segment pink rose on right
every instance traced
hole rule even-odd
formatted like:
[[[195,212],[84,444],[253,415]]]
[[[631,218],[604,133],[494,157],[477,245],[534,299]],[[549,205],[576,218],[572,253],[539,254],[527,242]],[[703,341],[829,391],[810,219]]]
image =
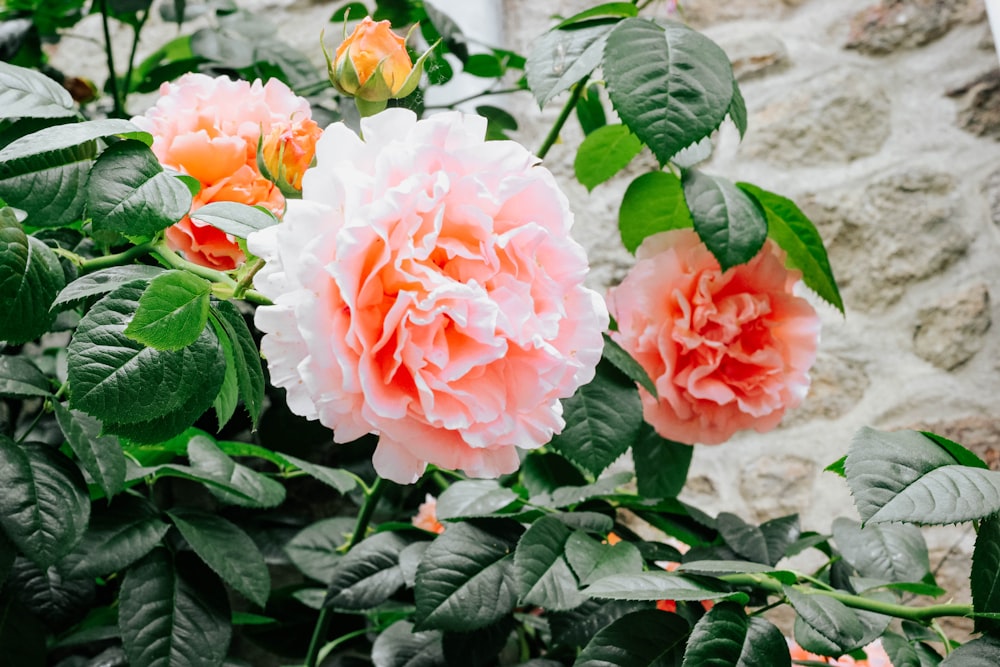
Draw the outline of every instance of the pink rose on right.
[[[810,302],[792,292],[801,274],[785,267],[785,253],[770,239],[750,262],[722,271],[718,262],[692,228],[658,233],[645,239],[637,251],[637,263],[620,285],[609,291],[608,306],[619,327],[613,338],[643,366],[656,386],[658,398],[639,387],[645,418],[662,437],[689,444],[720,444],[742,429],[764,432],[777,426],[787,409],[799,405],[809,389],[809,370],[815,359],[821,322]]]

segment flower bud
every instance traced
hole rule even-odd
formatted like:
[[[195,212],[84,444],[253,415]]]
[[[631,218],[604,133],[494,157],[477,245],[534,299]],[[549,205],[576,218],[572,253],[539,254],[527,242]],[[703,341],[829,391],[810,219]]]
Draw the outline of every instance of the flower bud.
[[[316,143],[322,131],[314,120],[304,119],[285,127],[275,126],[270,133],[262,138],[261,155],[266,171],[265,175],[269,175],[285,192],[287,186],[296,191],[301,191],[302,176],[312,163]]]
[[[344,93],[372,101],[396,97],[403,87],[414,66],[404,44],[406,40],[391,30],[389,21],[376,22],[367,16],[337,48],[333,65],[333,82]]]

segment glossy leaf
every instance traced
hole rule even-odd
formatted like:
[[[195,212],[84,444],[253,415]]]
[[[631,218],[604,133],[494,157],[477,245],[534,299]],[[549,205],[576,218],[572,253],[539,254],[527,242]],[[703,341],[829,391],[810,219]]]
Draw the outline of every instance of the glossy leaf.
[[[643,571],[644,561],[638,549],[629,542],[621,541],[613,545],[600,543],[578,530],[568,538],[565,545],[565,556],[581,585],[585,586],[612,574],[636,574]]]
[[[563,20],[555,26],[556,29],[566,27],[578,23],[597,18],[613,17],[624,18],[637,16],[638,10],[635,3],[627,2],[607,2],[582,11]]]
[[[788,554],[789,547],[797,541],[801,533],[798,514],[794,514],[769,520],[760,525],[761,532],[764,536],[768,554],[768,563],[775,566],[779,560]]]
[[[953,651],[940,663],[941,667],[994,667],[1000,663],[1000,640],[992,637],[982,637],[973,640],[959,647]]]
[[[548,616],[553,640],[556,645],[582,648],[602,629],[623,616],[635,611],[652,608],[653,603],[614,600],[608,601],[589,599],[575,609],[564,612],[556,612]]]
[[[266,604],[270,590],[270,576],[262,554],[255,544],[243,530],[222,517],[198,511],[178,508],[167,512],[176,527],[194,551],[222,580],[261,608]]]
[[[502,619],[498,623],[470,632],[453,632],[445,633],[442,639],[442,644],[446,663],[450,665],[461,665],[465,667],[491,667],[497,664],[497,660],[516,626],[516,622],[511,615]]]
[[[453,525],[430,544],[418,568],[415,589],[417,630],[434,629],[449,631],[468,631],[491,625],[510,612],[517,602],[517,588],[514,576],[513,549],[521,527],[505,522],[489,522],[488,527],[481,527],[465,522]],[[481,600],[491,600],[489,605],[482,605]]]
[[[680,150],[710,135],[722,122],[729,112],[733,98],[734,79],[729,59],[720,47],[702,34],[679,23],[669,22],[662,26],[644,19],[628,18],[618,24],[607,38],[603,62],[603,69],[611,101],[622,120],[664,165]]]
[[[630,482],[633,476],[630,472],[624,471],[601,477],[595,483],[578,486],[562,486],[555,489],[550,493],[545,493],[532,498],[533,503],[541,506],[558,508],[571,506],[591,499],[609,495],[615,495],[620,487]]]
[[[212,407],[216,414],[218,426],[217,430],[221,432],[224,427],[228,424],[235,412],[239,400],[238,381],[232,343],[221,325],[213,318],[211,323],[224,354],[225,362],[225,373],[221,387],[213,402]]]
[[[28,225],[42,228],[63,227],[80,221],[83,217],[86,198],[86,184],[91,165],[91,159],[97,150],[91,143],[38,157],[15,164],[15,168],[0,166],[0,196],[7,204],[26,212]]]
[[[834,520],[832,527],[834,539],[841,554],[857,571],[860,576],[890,582],[920,582],[931,572],[927,547],[920,529],[915,526],[906,524],[870,524],[864,527],[854,520],[842,517]]]
[[[733,513],[723,512],[717,516],[717,527],[720,534],[730,548],[741,556],[751,561],[771,565],[765,537],[759,527],[747,523]]]
[[[100,155],[91,169],[87,185],[87,212],[96,231],[109,230],[131,237],[151,236],[182,219],[190,209],[192,201],[191,193],[185,185],[164,170],[148,146],[139,141],[129,140],[113,144]]]
[[[440,667],[445,664],[440,632],[435,630],[418,632],[414,630],[414,625],[407,621],[402,620],[395,623],[378,635],[372,646],[371,659],[375,667]]]
[[[42,397],[51,395],[49,379],[27,358],[22,356],[0,355],[0,396],[16,398]]]
[[[529,87],[540,107],[544,107],[547,102],[560,93],[567,90],[590,73],[601,64],[605,43],[615,23],[603,22],[590,22],[567,29],[554,29],[547,32],[534,42],[525,67]]]
[[[117,136],[124,138],[140,140],[148,145],[152,144],[152,137],[126,120],[116,119],[102,119],[76,123],[52,126],[13,141],[0,151],[0,164],[5,168],[22,172],[38,162],[39,156],[84,144],[93,140]]]
[[[436,515],[439,520],[488,516],[508,506],[517,499],[517,494],[493,480],[464,480],[453,483],[437,498]]]
[[[624,378],[613,368],[609,369],[606,364],[600,364],[594,380],[578,389],[572,397],[563,400],[564,418],[567,424],[564,430],[552,439],[550,446],[565,457],[596,476],[626,451],[638,435],[642,420],[642,409],[638,394],[631,382]]]
[[[718,261],[723,271],[748,261],[758,254],[767,237],[768,224],[764,213],[756,201],[725,179],[692,169],[684,172],[682,182],[685,198],[695,229],[702,240]]]
[[[12,344],[22,343],[36,338],[47,331],[56,315],[48,310],[64,283],[63,270],[54,253],[42,242],[24,233],[10,208],[0,208],[0,314],[0,339]]]
[[[112,435],[102,435],[102,425],[100,421],[80,411],[71,410],[58,401],[53,401],[52,406],[59,425],[70,447],[90,477],[103,491],[106,497],[110,498],[124,489],[126,462],[118,438]]]
[[[574,667],[663,667],[680,665],[686,639],[690,629],[688,623],[679,615],[666,613],[656,610],[640,610],[625,615],[601,630],[594,636],[577,658]]]
[[[318,521],[306,527],[292,538],[285,547],[285,551],[293,563],[307,576],[326,584],[331,580],[336,564],[343,556],[342,547],[347,544],[350,535],[354,528],[355,520],[349,517],[336,517]]]
[[[604,341],[603,357],[623,373],[655,397],[659,397],[655,385],[645,369],[617,342],[606,333],[603,333]]]
[[[15,118],[49,118],[70,117],[76,114],[73,100],[65,88],[43,74],[37,71],[0,62],[0,118],[10,119]]]
[[[787,644],[780,630],[762,617],[749,618],[741,607],[733,603],[723,602],[715,606],[696,623],[691,633],[682,663],[683,667],[790,667],[791,663]]]
[[[686,481],[694,447],[663,438],[645,422],[632,446],[632,453],[635,466],[638,495],[648,498],[674,498],[680,493]]]
[[[104,577],[123,570],[143,557],[159,545],[169,529],[169,525],[160,519],[157,510],[148,501],[127,494],[115,499],[111,506],[104,508],[96,506],[86,531],[76,546],[58,565],[69,577]]]
[[[733,78],[733,96],[727,111],[727,115],[736,127],[742,140],[746,132],[748,122],[746,104],[739,87],[738,82]]]
[[[994,612],[1000,609],[1000,519],[994,516],[981,522],[977,536],[973,554],[970,580],[974,611],[979,612]],[[975,631],[995,633],[1000,629],[1000,620],[977,617],[975,621]]]
[[[530,452],[521,465],[521,480],[533,499],[542,494],[546,494],[564,486],[580,487],[586,484],[586,480],[578,469],[562,456],[553,452]]]
[[[557,611],[571,609],[582,603],[587,597],[577,591],[577,581],[564,555],[566,543],[572,533],[571,529],[555,517],[542,517],[533,523],[520,539],[514,554],[514,572],[517,585],[520,605],[533,605]]]
[[[70,306],[75,305],[90,297],[106,294],[125,284],[137,281],[147,282],[165,271],[160,267],[144,265],[128,265],[103,269],[77,278],[60,291],[53,304],[53,308]]]
[[[958,464],[973,467],[985,469],[989,469],[988,464],[975,454],[961,445],[943,436],[927,431],[921,431],[922,434],[934,442],[952,456]]]
[[[664,599],[679,601],[691,601],[733,599],[745,601],[747,597],[744,593],[715,590],[708,588],[700,582],[688,577],[663,571],[651,571],[633,574],[618,574],[605,577],[588,586],[584,592],[593,597],[604,599],[629,600],[647,600],[656,601]]]
[[[590,191],[598,185],[610,179],[623,169],[642,151],[643,143],[624,125],[616,124],[606,125],[589,133],[579,147],[574,163],[574,171],[578,181]]]
[[[864,646],[865,627],[856,613],[838,600],[819,594],[804,593],[786,585],[784,589],[786,596],[798,615],[795,632],[796,640],[807,650],[825,655],[838,656]],[[803,630],[812,631],[808,639],[803,636]],[[809,641],[814,637],[823,642],[818,647],[814,641]]]
[[[684,197],[684,193],[680,179],[671,173],[661,171],[648,173],[637,178],[629,185],[621,202],[618,224],[623,244],[628,251],[634,253],[646,237],[662,231],[692,227],[693,223]]]
[[[223,328],[232,343],[239,394],[251,418],[252,428],[256,428],[263,407],[265,382],[259,351],[245,320],[236,307],[230,301],[222,301],[212,305],[212,311]],[[340,485],[333,485],[345,494],[344,486],[348,490],[353,486],[353,482],[348,487],[345,479]],[[302,468],[309,474],[315,477],[314,473]],[[325,483],[332,483],[329,479]]]
[[[273,225],[277,224],[275,217],[269,212],[259,207],[233,202],[220,201],[207,204],[199,208],[191,214],[192,218],[208,224],[236,237],[245,239],[249,234]]]
[[[358,543],[333,565],[324,606],[337,609],[358,610],[370,609],[382,603],[403,587],[405,583],[399,563],[400,552],[411,542],[399,533],[383,532],[374,534]]]
[[[223,587],[213,575],[193,577],[190,572],[180,573],[164,549],[156,549],[130,568],[123,579],[120,595],[119,623],[125,650],[131,667],[206,667],[222,664],[231,638],[230,612]]]
[[[737,183],[738,188],[752,197],[760,206],[766,215],[768,234],[787,254],[786,264],[802,272],[803,280],[815,293],[844,313],[844,306],[822,239],[814,225],[804,213],[790,200],[748,183]]]
[[[589,83],[578,100],[575,109],[577,117],[584,134],[588,135],[607,124],[607,118],[599,90],[600,86]]]
[[[192,468],[241,492],[237,494],[223,488],[215,487],[209,488],[213,495],[222,502],[246,507],[263,508],[274,507],[282,503],[285,497],[285,488],[278,482],[236,462],[228,456],[210,439],[204,436],[194,436],[188,443],[188,455]]]
[[[54,565],[42,569],[26,558],[18,558],[8,581],[8,586],[25,606],[30,611],[52,628],[65,629],[82,618],[95,601],[95,582],[92,578],[66,577]]]
[[[7,437],[0,435],[0,505],[0,527],[23,554],[41,567],[47,568],[71,550],[81,538],[88,523],[90,512],[90,501],[82,475],[76,465],[58,451],[46,445],[35,443],[16,444]]]
[[[211,284],[206,280],[185,271],[171,270],[158,275],[152,279],[140,297],[136,311],[124,331],[125,337],[158,350],[176,351],[194,343],[203,333],[208,319]]]
[[[282,454],[281,458],[311,477],[334,489],[342,494],[347,494],[358,486],[358,478],[346,471],[316,464],[286,454]]]

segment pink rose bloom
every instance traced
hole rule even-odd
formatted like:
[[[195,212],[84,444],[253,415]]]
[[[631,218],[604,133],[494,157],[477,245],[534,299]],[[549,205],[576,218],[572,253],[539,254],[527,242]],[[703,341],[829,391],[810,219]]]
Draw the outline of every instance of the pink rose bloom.
[[[640,387],[645,419],[665,438],[685,443],[720,444],[737,431],[752,428],[762,433],[777,426],[787,408],[797,406],[808,392],[808,371],[815,360],[820,321],[812,305],[792,291],[801,274],[784,266],[784,252],[769,239],[756,257],[723,273],[717,261],[691,228],[658,233],[645,239],[637,251],[638,261],[623,282],[609,292],[609,307],[619,326],[614,338],[639,362],[656,385],[659,399]]]
[[[290,201],[283,224],[250,234],[248,248],[268,262],[254,283],[276,305],[258,308],[256,318],[273,383],[286,389],[290,409],[333,428],[336,442],[349,442],[369,432],[381,435],[373,462],[380,475],[401,483],[415,482],[428,464],[490,478],[518,469],[518,448],[538,448],[564,427],[560,400],[593,378],[609,316],[601,298],[582,284],[588,267],[584,251],[569,235],[573,215],[550,173],[526,149],[510,141],[485,142],[486,120],[451,112],[420,121],[408,110],[392,109],[362,120],[363,141],[343,124],[330,125],[317,145],[317,164],[303,176],[303,200]]]
[[[153,135],[152,150],[163,165],[196,178],[203,188],[194,198],[192,212],[213,201],[230,201],[266,207],[278,216],[283,212],[285,202],[280,190],[262,176],[257,166],[257,148],[260,135],[282,137],[289,146],[281,151],[308,164],[321,131],[313,120],[307,100],[297,96],[283,83],[273,78],[263,85],[258,79],[252,83],[191,73],[183,75],[176,83],[163,83],[157,103],[142,116],[132,118],[134,124]],[[221,270],[233,269],[245,260],[234,237],[186,217],[166,232],[168,244],[197,264]]]

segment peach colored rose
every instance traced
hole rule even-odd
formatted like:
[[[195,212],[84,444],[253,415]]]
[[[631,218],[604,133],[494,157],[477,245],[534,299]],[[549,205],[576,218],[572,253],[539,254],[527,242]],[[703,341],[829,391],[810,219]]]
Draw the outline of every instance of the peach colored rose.
[[[440,534],[444,532],[446,527],[436,519],[436,505],[437,499],[430,494],[426,494],[424,503],[419,506],[418,511],[411,521],[413,525],[424,530],[435,533]]]
[[[857,660],[849,656],[843,656],[835,659],[808,652],[792,640],[787,640],[789,647],[790,656],[792,660],[812,661],[824,663],[838,667],[892,667],[892,664],[879,639],[864,647],[867,659]]]
[[[770,240],[751,261],[722,272],[717,261],[691,228],[664,232],[646,238],[637,251],[638,261],[622,283],[609,292],[609,308],[619,324],[614,337],[645,369],[657,387],[658,400],[640,386],[645,418],[662,437],[685,443],[719,444],[739,430],[753,428],[761,433],[776,426],[787,408],[798,406],[810,386],[808,372],[816,356],[820,321],[812,306],[792,291],[801,274],[784,266],[784,252]]]
[[[374,22],[370,17],[365,17],[354,30],[336,49],[333,65],[335,82],[345,93],[352,95],[358,94],[375,72],[379,70],[389,92],[394,95],[400,91],[413,68],[413,64],[405,46],[405,39],[393,32],[389,21]]]
[[[569,235],[573,215],[550,173],[524,148],[510,141],[484,141],[486,121],[480,117],[447,112],[419,122],[410,110],[392,109],[362,120],[363,141],[343,124],[330,125],[317,145],[317,163],[303,178],[303,200],[290,201],[284,223],[249,235],[248,247],[268,263],[255,279],[256,287],[276,305],[258,308],[256,319],[274,385],[286,388],[290,409],[332,427],[337,442],[348,442],[370,432],[381,435],[373,462],[380,475],[401,483],[415,482],[428,463],[489,478],[518,469],[517,448],[538,448],[564,427],[560,400],[593,378],[608,320],[603,300],[582,284],[588,268],[584,251]]]
[[[279,189],[262,176],[257,166],[257,147],[261,133],[285,141],[284,155],[295,156],[295,164],[308,163],[320,130],[311,119],[309,104],[278,80],[246,82],[191,73],[183,75],[176,83],[163,83],[157,103],[143,115],[132,119],[134,124],[153,135],[152,150],[162,164],[199,180],[202,190],[194,199],[192,211],[213,201],[231,201],[264,206],[279,216],[284,211],[284,198]],[[234,238],[217,230],[207,231],[204,224],[186,218],[165,233],[172,248],[183,252],[190,261],[220,270],[231,270],[245,260]]]
[[[275,126],[262,142],[262,153],[267,169],[274,178],[283,178],[294,190],[301,190],[302,177],[312,162],[315,151],[315,145],[322,131],[315,122],[308,118],[301,121],[297,120],[287,126]]]

